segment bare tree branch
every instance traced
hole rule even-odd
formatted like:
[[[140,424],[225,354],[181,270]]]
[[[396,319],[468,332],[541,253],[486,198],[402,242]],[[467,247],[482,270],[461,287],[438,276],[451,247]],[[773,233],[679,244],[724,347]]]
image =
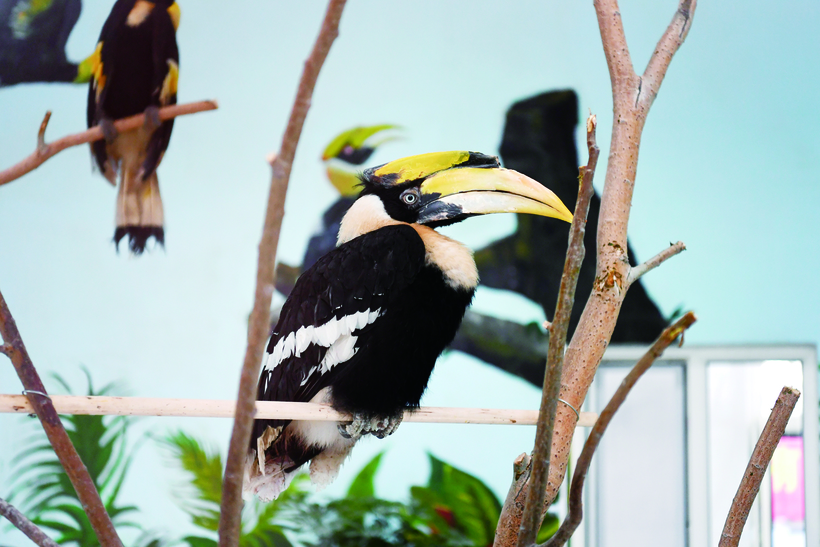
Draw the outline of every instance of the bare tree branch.
[[[20,162],[0,172],[0,185],[13,181],[30,172],[61,151],[71,147],[95,141],[104,138],[102,131],[98,126],[82,132],[64,137],[49,144],[45,143],[45,132],[51,113],[47,112],[38,132],[37,146],[35,152]],[[159,116],[162,121],[180,116],[205,111],[214,110],[218,108],[216,101],[200,101],[202,102],[189,103],[164,107],[159,110]],[[145,122],[145,114],[140,114],[115,121],[114,126],[118,132],[126,132],[142,126]]]
[[[645,262],[630,269],[627,282],[627,285],[630,285],[649,271],[657,267],[670,258],[687,249],[685,245],[682,241],[678,241],[677,243],[673,244]]]
[[[568,249],[554,318],[550,327],[550,338],[544,384],[532,460],[532,471],[527,486],[526,501],[519,528],[517,543],[519,547],[529,546],[534,543],[543,518],[544,497],[549,469],[551,444],[561,383],[564,353],[568,328],[579,272],[585,253],[583,242],[590,201],[594,192],[592,183],[599,153],[596,141],[596,117],[590,114],[587,123],[587,141],[589,157],[587,165],[579,169],[580,186],[570,233]]]
[[[0,332],[8,349],[6,355],[10,358],[25,389],[27,397],[35,411],[58,458],[72,484],[101,545],[105,547],[122,547],[121,542],[101,500],[95,485],[66,432],[39,376],[28,354],[13,317],[1,292],[0,295]]]
[[[636,364],[622,382],[600,415],[589,435],[576,465],[572,480],[569,496],[569,514],[556,533],[543,547],[559,547],[564,546],[581,522],[583,514],[583,486],[593,456],[610,422],[638,380],[662,354],[666,348],[697,320],[693,312],[688,312],[675,323],[665,329],[656,342]]]
[[[776,448],[784,432],[790,417],[801,394],[797,389],[784,387],[777,399],[771,413],[754,449],[733,501],[724,526],[719,543],[719,547],[735,547],[739,545],[741,535],[753,503],[757,495],[763,478]]]
[[[59,547],[57,543],[55,542],[16,508],[4,500],[0,498],[0,514],[7,519],[37,545],[40,547]]]
[[[593,289],[565,355],[562,383],[561,398],[577,409],[582,405],[612,334],[628,285],[629,266],[627,258],[627,227],[631,205],[642,131],[650,104],[644,103],[637,104],[643,84],[632,69],[616,0],[594,0],[605,54],[609,68],[613,92],[613,127],[605,183],[602,197],[597,236],[597,259],[596,276]],[[573,411],[561,404],[557,410],[546,502],[553,501],[564,478],[576,417]],[[684,0],[679,3],[679,8],[688,6],[688,26],[694,14],[695,3]]]
[[[697,0],[683,0],[679,2],[679,7],[666,31],[659,41],[653,54],[650,59],[642,77],[642,84],[637,102],[647,110],[655,98],[661,83],[675,53],[680,47],[689,32],[692,17],[696,8]]]
[[[313,91],[321,68],[333,42],[338,35],[338,27],[346,0],[330,0],[321,30],[311,53],[305,64],[297,94],[279,152],[272,161],[272,180],[262,238],[259,247],[259,255],[254,303],[249,323],[248,342],[240,378],[240,383],[234,423],[224,478],[219,531],[219,547],[234,547],[238,545],[241,525],[240,518],[242,503],[241,493],[245,461],[249,446],[254,416],[256,388],[265,344],[269,334],[269,318],[271,301],[275,288],[275,263],[288,183],[295,151],[310,104]]]

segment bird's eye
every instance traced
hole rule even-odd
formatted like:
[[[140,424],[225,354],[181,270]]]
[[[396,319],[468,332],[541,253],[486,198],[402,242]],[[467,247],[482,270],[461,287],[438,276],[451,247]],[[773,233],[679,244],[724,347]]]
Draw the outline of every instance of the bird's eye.
[[[407,205],[412,205],[418,202],[419,197],[416,189],[410,189],[401,194],[400,199]]]

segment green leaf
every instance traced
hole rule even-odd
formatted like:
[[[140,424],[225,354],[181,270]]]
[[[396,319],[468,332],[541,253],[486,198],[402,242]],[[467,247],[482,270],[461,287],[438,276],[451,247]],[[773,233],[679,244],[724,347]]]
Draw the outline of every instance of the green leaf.
[[[544,543],[556,533],[560,525],[560,519],[554,514],[548,512],[537,535],[536,543]]]
[[[431,474],[428,488],[438,496],[444,506],[436,509],[440,513],[445,510],[451,511],[457,528],[462,531],[477,545],[486,545],[492,543],[501,508],[501,504],[492,491],[479,479],[444,462],[429,454],[431,466]]]
[[[374,480],[384,453],[383,451],[375,456],[357,475],[352,482],[347,492],[347,497],[356,497],[360,498],[367,497],[375,497],[375,487]]]
[[[219,544],[216,541],[210,538],[195,536],[187,536],[182,539],[191,547],[215,547]]]

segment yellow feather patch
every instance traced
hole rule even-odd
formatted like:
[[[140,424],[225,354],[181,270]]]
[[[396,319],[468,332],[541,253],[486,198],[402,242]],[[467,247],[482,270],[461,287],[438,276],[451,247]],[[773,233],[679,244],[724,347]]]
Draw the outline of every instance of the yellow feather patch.
[[[177,30],[180,22],[181,15],[181,11],[177,3],[175,1],[167,10],[170,17],[175,30]]]
[[[100,41],[92,54],[84,63],[88,61],[94,82],[94,86],[96,93],[96,100],[99,101],[100,95],[106,84],[107,77],[103,72],[103,63],[101,60],[101,51],[104,43]]]
[[[167,61],[169,68],[168,73],[164,79],[160,95],[160,103],[163,105],[167,105],[173,96],[175,96],[177,92],[177,88],[179,71],[178,64],[172,59],[168,59]]]
[[[155,5],[153,2],[149,2],[145,0],[137,0],[132,9],[129,13],[126,22],[127,26],[136,27],[143,23],[153,9]]]

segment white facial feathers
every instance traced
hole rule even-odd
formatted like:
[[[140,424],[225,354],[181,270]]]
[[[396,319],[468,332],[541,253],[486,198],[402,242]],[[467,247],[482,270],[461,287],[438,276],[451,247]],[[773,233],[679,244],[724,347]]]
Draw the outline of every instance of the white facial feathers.
[[[321,326],[304,326],[282,338],[277,342],[265,365],[265,369],[272,370],[281,363],[292,356],[299,357],[312,344],[329,348],[318,368],[322,374],[329,371],[332,367],[349,359],[355,354],[357,337],[352,335],[354,331],[359,330],[372,323],[378,318],[381,310],[377,309],[372,311],[368,310],[363,311],[339,318],[333,318]],[[317,367],[313,367],[303,380],[303,384],[307,382],[307,378],[315,371]]]
[[[338,246],[359,236],[389,225],[397,225],[402,223],[393,219],[388,215],[380,198],[374,195],[367,195],[356,200],[342,219],[337,241]]]

